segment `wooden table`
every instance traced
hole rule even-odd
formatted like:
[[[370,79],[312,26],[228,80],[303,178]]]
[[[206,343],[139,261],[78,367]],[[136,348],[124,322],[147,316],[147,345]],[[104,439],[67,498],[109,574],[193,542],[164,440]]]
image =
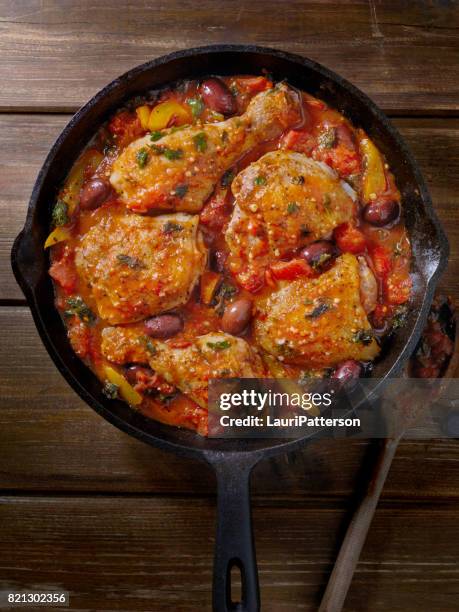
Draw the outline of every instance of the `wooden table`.
[[[339,72],[369,94],[389,114],[413,150],[427,179],[435,205],[448,233],[451,247],[450,265],[440,285],[452,295],[459,298],[459,5],[454,2],[316,2],[173,0],[142,2],[2,0],[0,4],[0,314],[2,334],[0,429],[0,587],[41,588],[52,585],[71,591],[71,610],[147,610],[179,612],[209,610],[214,522],[214,481],[208,469],[151,448],[123,434],[100,418],[71,391],[47,356],[10,269],[9,254],[14,236],[21,229],[33,182],[51,144],[74,111],[108,81],[134,65],[176,49],[226,41],[264,44],[303,54]],[[403,442],[397,455],[347,600],[346,611],[451,611],[459,609],[459,446],[454,440]],[[333,563],[339,540],[352,506],[352,493],[371,460],[372,447],[363,441],[321,441],[299,454],[260,464],[253,477],[255,530],[264,611],[315,610]]]

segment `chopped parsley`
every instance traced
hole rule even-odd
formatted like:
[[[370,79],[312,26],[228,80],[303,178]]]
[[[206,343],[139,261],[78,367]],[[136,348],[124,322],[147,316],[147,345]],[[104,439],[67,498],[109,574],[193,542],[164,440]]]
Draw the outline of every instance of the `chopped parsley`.
[[[142,146],[142,148],[138,150],[136,154],[136,158],[138,165],[140,168],[144,168],[146,166],[148,159],[148,152],[146,148]]]
[[[208,347],[214,350],[219,351],[225,350],[229,348],[231,344],[228,340],[224,340],[222,341],[212,342],[208,342],[206,343]]]
[[[314,301],[314,305],[313,309],[305,314],[305,318],[313,318],[311,319],[317,318],[332,308],[332,303],[329,299],[325,298],[319,298]]]
[[[116,256],[118,261],[122,264],[127,265],[129,268],[134,269],[140,269],[145,268],[145,266],[140,260],[135,257],[130,256],[126,254],[119,254]]]
[[[288,215],[289,214],[295,214],[297,211],[298,213],[299,208],[298,204],[295,202],[289,202],[287,208]]]
[[[118,392],[119,386],[107,380],[104,384],[102,391],[103,394],[109,399],[116,399],[118,396]]]
[[[254,180],[254,184],[258,186],[261,186],[266,184],[266,177],[259,175]]]
[[[188,185],[186,184],[180,184],[175,187],[175,193],[178,197],[183,198],[186,194],[188,191]]]
[[[52,214],[52,221],[55,227],[60,226],[67,224],[69,222],[68,207],[67,203],[59,198],[56,203],[53,209]]]
[[[139,342],[144,345],[146,349],[152,356],[156,355],[157,351],[156,347],[149,337],[148,336],[144,336],[140,338],[139,337]]]
[[[365,345],[365,346],[370,345],[372,341],[374,336],[371,330],[367,330],[361,329],[354,333],[352,340],[355,343],[361,343]]]
[[[104,156],[108,156],[116,152],[118,150],[117,149],[116,145],[112,142],[107,141],[104,145],[103,148],[103,154]]]
[[[207,137],[205,133],[204,132],[200,132],[194,136],[193,139],[196,149],[200,152],[205,152],[207,148]]]
[[[310,371],[306,370],[302,370],[304,371],[301,371],[299,377],[297,381],[299,385],[304,385],[308,382],[310,378],[313,378],[313,374]]]
[[[201,97],[196,97],[198,98],[191,98],[187,99],[186,103],[190,106],[192,114],[193,118],[198,118],[202,113],[204,109],[205,106],[203,102]]]
[[[336,132],[335,128],[327,128],[319,135],[318,140],[318,144],[320,148],[331,148],[334,146],[336,139]]]
[[[333,257],[330,253],[322,253],[320,256],[314,259],[310,262],[311,267],[314,269],[318,269],[320,268]]]
[[[183,155],[183,150],[179,149],[172,149],[159,145],[152,145],[151,148],[155,154],[159,155],[163,155],[169,160],[175,160],[180,159]]]
[[[164,234],[169,234],[183,230],[183,226],[173,221],[168,221],[164,224],[163,229]]]
[[[233,171],[231,170],[227,170],[223,175],[221,179],[221,183],[222,187],[228,187],[232,182],[235,176]]]
[[[91,310],[80,296],[72,297],[67,299],[67,304],[69,308],[64,312],[64,315],[69,317],[75,315],[79,317],[81,321],[91,326],[95,322],[96,318],[95,314]]]
[[[157,141],[163,137],[163,135],[161,131],[154,131],[150,133],[150,139],[152,142],[156,142]]]
[[[215,294],[213,302],[215,302],[214,308],[216,313],[220,316],[222,316],[227,302],[238,292],[237,288],[230,284],[223,281]]]
[[[182,125],[178,126],[174,126],[170,128],[170,133],[172,134],[182,130],[187,126],[185,125]]]
[[[400,329],[405,326],[407,321],[408,315],[408,309],[405,306],[399,307],[392,318],[391,325],[392,330]]]

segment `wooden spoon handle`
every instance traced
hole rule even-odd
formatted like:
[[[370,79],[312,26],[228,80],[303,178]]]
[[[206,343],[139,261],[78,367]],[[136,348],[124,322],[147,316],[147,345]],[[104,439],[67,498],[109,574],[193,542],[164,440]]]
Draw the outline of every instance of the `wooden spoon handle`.
[[[381,449],[376,461],[367,491],[353,516],[346,533],[319,608],[319,612],[341,612],[350,585],[378,503],[381,493],[400,440],[401,436],[394,439],[386,439],[382,441]]]

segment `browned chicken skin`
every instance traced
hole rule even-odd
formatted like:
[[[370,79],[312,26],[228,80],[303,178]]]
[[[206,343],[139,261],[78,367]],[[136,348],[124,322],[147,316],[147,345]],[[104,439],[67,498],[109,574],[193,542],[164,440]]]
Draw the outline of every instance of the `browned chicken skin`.
[[[371,333],[371,327],[361,302],[359,264],[355,255],[347,253],[339,257],[333,267],[317,278],[306,280],[302,278],[282,285],[267,298],[260,299],[257,303],[257,315],[254,328],[256,342],[265,351],[285,363],[296,364],[310,369],[331,367],[346,359],[367,360],[374,359],[379,352],[379,348]]]
[[[110,181],[128,207],[137,212],[145,212],[152,208],[190,212],[199,212],[221,176],[242,156],[259,143],[278,137],[283,131],[300,123],[302,118],[299,95],[284,83],[254,96],[245,113],[222,122],[211,124],[195,125],[166,131],[163,137],[153,143],[149,134],[130,144],[114,163]]]
[[[263,274],[266,267],[272,262],[289,255],[303,246],[326,236],[337,226],[350,220],[355,210],[351,189],[340,181],[336,173],[323,163],[317,162],[300,153],[289,151],[275,151],[266,154],[239,173],[232,184],[232,190],[236,198],[235,208],[225,236],[230,252],[229,265],[238,280],[244,284],[250,279]]]
[[[118,327],[105,328],[102,335],[102,351],[105,357],[114,363],[123,364],[135,360],[147,363],[169,383],[175,386],[201,406],[207,408],[209,380],[220,378],[253,378],[266,376],[266,369],[257,352],[244,339],[220,332],[216,332],[197,337],[192,344],[184,348],[172,348],[166,343],[149,339],[134,329]]]
[[[207,255],[198,227],[198,217],[184,214],[163,215],[155,217],[146,217],[134,214],[117,214],[111,213],[96,224],[84,235],[76,252],[75,264],[80,275],[90,289],[100,316],[111,324],[134,322],[185,303],[205,266]]]

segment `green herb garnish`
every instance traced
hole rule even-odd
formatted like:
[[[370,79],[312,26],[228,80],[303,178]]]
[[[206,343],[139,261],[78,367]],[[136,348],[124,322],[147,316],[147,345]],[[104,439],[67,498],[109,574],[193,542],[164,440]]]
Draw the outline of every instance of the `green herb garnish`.
[[[122,264],[127,265],[129,268],[134,269],[140,269],[145,268],[145,266],[140,260],[135,257],[130,256],[126,254],[119,254],[116,256],[118,261]]]
[[[311,311],[306,313],[305,316],[307,318],[317,318],[332,308],[332,304],[330,300],[326,298],[318,298],[314,303],[314,307]]]
[[[165,234],[169,234],[183,230],[183,226],[173,221],[167,221],[163,227],[163,231]]]
[[[180,159],[183,155],[183,150],[179,149],[172,149],[159,145],[152,145],[151,148],[157,155],[164,155],[167,159],[172,160]]]
[[[144,337],[143,342],[147,351],[153,356],[157,354],[157,350],[155,345],[153,343],[150,338],[146,337]]]
[[[221,179],[221,183],[222,187],[228,187],[232,182],[235,176],[233,171],[231,170],[227,170],[223,175]]]
[[[118,392],[119,386],[109,381],[105,381],[104,385],[102,389],[102,393],[109,399],[116,399],[118,396]]]
[[[214,308],[216,313],[220,316],[222,316],[227,302],[238,292],[237,288],[223,281],[217,291],[213,301],[215,304]]]
[[[266,184],[266,177],[259,175],[254,179],[254,183],[258,186],[261,186]]]
[[[178,197],[183,198],[186,194],[188,191],[188,185],[186,184],[180,184],[175,187],[175,193]]]
[[[138,165],[140,168],[144,168],[146,166],[148,159],[148,152],[146,148],[142,147],[142,148],[138,150],[136,154],[136,158]]]
[[[225,350],[229,348],[231,344],[228,340],[224,340],[222,341],[212,342],[208,342],[206,343],[208,347],[214,350],[219,351]]]
[[[317,269],[321,268],[324,264],[332,258],[332,255],[329,253],[323,253],[318,257],[309,263],[313,269]]]
[[[148,336],[141,336],[138,340],[139,343],[144,346],[147,351],[153,356],[157,354],[157,349],[156,347]]]
[[[318,143],[319,147],[324,148],[331,148],[334,146],[336,139],[336,132],[335,128],[327,128],[319,135],[318,139]]]
[[[287,208],[288,215],[289,214],[295,214],[297,211],[298,213],[299,208],[298,204],[295,202],[289,202]]]
[[[313,374],[310,371],[304,370],[302,372],[301,370],[299,377],[297,381],[299,385],[304,385],[308,382],[310,378],[313,378]]]
[[[81,321],[90,326],[95,323],[96,317],[95,315],[80,296],[75,297],[71,297],[67,299],[67,305],[70,307],[63,313],[67,316],[71,316],[75,315],[79,317]]]
[[[299,175],[291,178],[291,182],[294,184],[300,185],[304,184],[305,181],[304,176],[300,175]]]
[[[408,312],[407,308],[402,306],[397,310],[392,318],[391,325],[392,330],[400,329],[406,325],[407,320],[408,316]]]
[[[150,139],[152,142],[156,142],[157,141],[163,137],[163,135],[161,131],[154,131],[150,133]]]
[[[53,209],[52,214],[52,221],[55,227],[60,226],[67,224],[69,221],[68,210],[68,206],[66,202],[60,199],[56,203]]]
[[[196,149],[200,152],[205,152],[207,148],[207,137],[205,133],[204,132],[200,132],[193,137],[193,139]]]
[[[186,103],[190,106],[193,118],[198,118],[202,113],[205,107],[204,102],[203,104],[202,98],[198,97],[196,98],[191,98],[187,99]]]
[[[361,329],[354,333],[353,337],[352,338],[352,342],[357,343],[361,343],[365,345],[365,346],[370,345],[374,337],[372,331],[370,330],[365,330]]]

